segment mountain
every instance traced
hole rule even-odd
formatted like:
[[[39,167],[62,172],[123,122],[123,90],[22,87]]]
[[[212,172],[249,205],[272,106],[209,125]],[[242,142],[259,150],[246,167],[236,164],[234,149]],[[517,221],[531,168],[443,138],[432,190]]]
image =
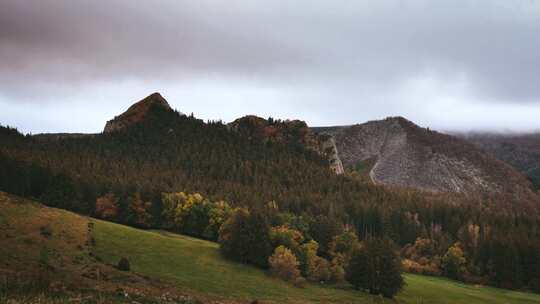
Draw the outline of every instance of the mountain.
[[[456,133],[455,135],[464,139],[474,144],[483,150],[494,155],[497,158],[510,164],[530,179],[536,189],[540,189],[540,133],[518,134],[509,134],[487,133],[475,132],[477,133]]]
[[[379,184],[414,188],[437,192],[451,192],[467,194],[510,194],[517,198],[533,196],[530,183],[524,176],[505,163],[482,151],[475,146],[462,139],[423,128],[402,117],[391,117],[386,119],[345,127],[315,128],[316,132],[330,135],[335,138],[339,156],[346,168],[368,174],[372,181]]]
[[[154,93],[152,94],[129,107],[127,111],[107,122],[104,129],[104,133],[115,132],[126,128],[134,124],[138,123],[142,121],[146,118],[152,107],[161,107],[167,110],[171,110],[171,108],[167,101],[158,93]]]
[[[39,198],[51,205],[85,213],[93,213],[96,198],[112,191],[126,197],[138,192],[150,200],[158,200],[162,192],[182,191],[199,192],[215,200],[223,199],[240,206],[255,206],[275,200],[282,209],[316,213],[343,212],[347,206],[370,197],[373,202],[379,201],[385,205],[404,200],[401,194],[381,187],[373,187],[362,178],[350,177],[345,171],[357,171],[381,185],[400,186],[437,192],[451,192],[470,195],[467,199],[482,201],[489,197],[500,210],[523,212],[537,209],[538,197],[529,189],[530,183],[520,174],[507,165],[463,140],[421,128],[403,118],[393,118],[344,127],[310,129],[305,122],[297,120],[278,120],[247,116],[228,124],[219,121],[206,123],[192,116],[186,116],[172,109],[160,94],[154,93],[131,106],[128,110],[107,122],[104,133],[91,135],[47,134],[25,136],[10,128],[0,128],[0,164],[6,168],[0,175],[4,190]]]
[[[44,134],[37,136],[25,136],[10,128],[0,128],[0,168],[0,189],[26,196],[41,198],[48,204],[84,213],[93,213],[97,198],[110,191],[126,197],[138,191],[147,200],[158,201],[162,192],[184,191],[201,193],[217,200],[225,200],[237,206],[262,205],[270,201],[277,201],[284,210],[291,209],[322,213],[331,205],[341,206],[345,200],[356,201],[368,187],[338,177],[329,156],[335,155],[335,148],[328,138],[314,135],[303,121],[283,121],[247,116],[227,125],[220,122],[205,122],[192,116],[186,116],[172,109],[158,93],[149,96],[136,103],[127,110],[107,123],[103,133],[90,135]]]
[[[207,230],[211,223],[222,221],[234,208],[246,208],[256,216],[258,223],[297,230],[307,239],[317,241],[319,256],[328,257],[332,249],[332,241],[345,230],[356,233],[357,238],[388,237],[403,249],[422,245],[426,237],[433,245],[430,269],[420,269],[421,257],[411,255],[411,269],[443,273],[439,262],[452,246],[462,246],[471,281],[515,288],[534,286],[539,272],[531,261],[537,261],[540,205],[538,198],[529,188],[529,182],[508,165],[461,139],[421,128],[403,118],[393,118],[345,127],[311,129],[302,121],[265,119],[248,115],[227,125],[219,121],[206,122],[171,109],[159,95],[152,94],[107,123],[107,132],[89,135],[58,134],[33,136],[20,134],[16,129],[0,127],[0,191],[40,201],[46,205],[137,227],[172,231],[215,240],[217,230]],[[185,198],[185,208],[171,207],[170,197]],[[340,174],[331,166],[343,163],[345,174]],[[365,182],[362,172],[376,182]],[[509,271],[492,272],[503,268]]]

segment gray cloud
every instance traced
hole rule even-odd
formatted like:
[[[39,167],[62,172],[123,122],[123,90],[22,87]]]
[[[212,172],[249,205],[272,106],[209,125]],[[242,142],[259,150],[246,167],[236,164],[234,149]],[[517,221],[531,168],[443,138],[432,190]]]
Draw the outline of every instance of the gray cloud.
[[[326,1],[208,1],[143,1],[115,0],[105,3],[94,1],[75,1],[3,0],[0,4],[0,106],[8,110],[0,112],[0,122],[9,122],[29,131],[43,131],[44,126],[75,131],[98,131],[106,119],[153,90],[161,91],[180,111],[193,112],[203,117],[230,119],[246,113],[302,118],[313,124],[346,124],[393,115],[404,115],[423,124],[445,129],[488,128],[508,128],[527,129],[540,128],[540,123],[528,117],[532,114],[540,115],[540,1],[358,1],[348,0]],[[23,114],[44,109],[59,109],[63,116],[55,118],[55,123],[31,123]],[[94,113],[84,119],[70,120],[69,109],[75,106],[82,112]],[[34,110],[28,106],[37,103],[43,107]]]

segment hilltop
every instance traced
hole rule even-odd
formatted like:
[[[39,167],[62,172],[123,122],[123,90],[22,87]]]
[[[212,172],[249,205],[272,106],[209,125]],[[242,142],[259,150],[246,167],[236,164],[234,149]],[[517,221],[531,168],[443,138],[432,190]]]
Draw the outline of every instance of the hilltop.
[[[135,124],[140,123],[148,116],[151,111],[151,107],[160,107],[166,110],[172,110],[170,106],[166,100],[158,93],[153,93],[147,97],[137,102],[128,108],[128,110],[111,120],[107,122],[104,129],[104,133],[115,132],[126,128],[130,126]]]

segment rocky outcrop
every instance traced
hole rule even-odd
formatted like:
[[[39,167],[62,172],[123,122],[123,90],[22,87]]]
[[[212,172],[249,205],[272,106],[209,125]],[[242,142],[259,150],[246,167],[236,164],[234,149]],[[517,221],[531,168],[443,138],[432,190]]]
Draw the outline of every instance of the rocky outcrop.
[[[340,175],[345,173],[344,169],[343,164],[339,156],[338,150],[334,138],[331,136],[326,136],[322,135],[324,136],[319,136],[320,146],[319,151],[323,153],[327,158],[330,164],[330,169],[336,173],[336,174]]]
[[[530,193],[530,184],[522,175],[506,164],[481,151],[474,146],[460,139],[419,127],[413,123],[401,117],[392,117],[383,120],[370,122],[346,127],[319,128],[318,132],[332,136],[335,140],[339,156],[344,166],[350,170],[354,170],[368,166],[369,175],[374,182],[387,185],[416,188],[429,191],[440,192],[473,193],[509,193],[522,195]]]
[[[152,107],[162,107],[167,109],[171,109],[171,108],[167,101],[158,93],[154,93],[136,103],[131,106],[127,111],[111,120],[107,122],[104,129],[104,133],[116,132],[136,123],[143,121]]]

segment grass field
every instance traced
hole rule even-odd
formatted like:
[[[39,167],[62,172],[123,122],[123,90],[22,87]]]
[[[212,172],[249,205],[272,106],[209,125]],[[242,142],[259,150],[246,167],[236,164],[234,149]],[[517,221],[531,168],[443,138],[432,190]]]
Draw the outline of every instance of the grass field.
[[[454,303],[540,303],[540,295],[464,284],[440,278],[412,275],[406,275],[407,286],[394,301],[385,300],[354,290],[347,286],[327,286],[316,284],[307,284],[305,288],[298,288],[269,276],[263,271],[253,267],[228,261],[221,257],[216,243],[159,231],[144,231],[104,221],[88,219],[63,210],[50,208],[0,192],[0,286],[4,279],[22,271],[32,271],[39,265],[45,263],[54,270],[51,274],[54,280],[61,279],[74,288],[85,288],[96,296],[96,287],[113,299],[102,303],[132,302],[128,299],[116,299],[114,290],[132,288],[130,294],[140,292],[144,295],[136,299],[140,303],[153,303],[165,292],[193,296],[199,299],[222,299],[221,303],[249,303],[256,298],[261,303]],[[133,273],[119,272],[88,255],[90,250],[106,263],[116,264],[120,257],[128,257]],[[95,247],[88,248],[85,244],[89,237],[87,228],[89,220],[95,223],[91,233],[95,239]],[[97,281],[84,275],[93,274],[98,268],[107,276],[107,280]],[[48,227],[52,233],[48,236],[43,234],[42,227]],[[71,294],[64,302],[74,303]],[[39,303],[57,303],[56,301],[40,300]],[[7,301],[0,293],[0,303]],[[152,279],[145,278],[134,273],[146,276]]]
[[[250,266],[242,265],[225,260],[219,255],[217,243],[210,242],[179,235],[156,231],[143,231],[128,227],[107,222],[96,220],[94,235],[96,239],[96,254],[107,262],[115,263],[123,256],[129,258],[133,270],[152,277],[157,277],[175,282],[181,286],[201,293],[230,298],[253,299],[272,301],[278,303],[384,303],[379,299],[351,289],[346,286],[338,287],[309,284],[304,288],[297,288],[268,276],[265,272]],[[462,303],[466,304],[483,303],[540,303],[540,295],[464,284],[440,278],[412,275],[406,275],[407,286],[397,298],[398,303]],[[391,304],[395,301],[383,301]]]

